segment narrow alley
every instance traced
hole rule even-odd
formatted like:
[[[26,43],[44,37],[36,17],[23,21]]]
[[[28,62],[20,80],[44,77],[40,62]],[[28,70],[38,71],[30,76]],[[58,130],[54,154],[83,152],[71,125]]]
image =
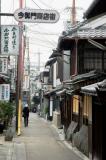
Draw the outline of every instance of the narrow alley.
[[[15,137],[13,141],[14,145],[13,144],[14,148],[13,151],[12,160],[55,160],[81,160],[81,158],[72,151],[66,147],[60,139],[56,131],[52,126],[51,124],[38,117],[38,115],[33,113],[30,113],[29,124],[29,126],[25,128],[23,125],[23,130],[21,136]]]
[[[106,103],[106,9],[104,0],[49,0],[7,0],[0,0],[0,160],[106,160],[106,155],[104,151],[104,133],[106,117],[105,113]]]

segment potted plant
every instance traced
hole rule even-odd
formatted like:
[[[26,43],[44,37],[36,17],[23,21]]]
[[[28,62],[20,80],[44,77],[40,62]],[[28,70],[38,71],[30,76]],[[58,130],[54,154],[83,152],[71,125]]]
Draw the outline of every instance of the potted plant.
[[[4,101],[0,101],[0,117],[1,131],[2,133],[2,128],[5,129],[7,129],[10,124],[11,124],[13,116],[14,110],[14,109],[13,105],[9,102]]]

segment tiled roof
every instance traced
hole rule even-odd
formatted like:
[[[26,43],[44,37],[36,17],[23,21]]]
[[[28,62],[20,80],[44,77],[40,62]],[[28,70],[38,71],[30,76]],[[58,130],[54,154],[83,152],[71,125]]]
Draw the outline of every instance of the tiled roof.
[[[47,96],[45,95],[50,95],[54,94],[58,91],[59,91],[63,90],[63,86],[61,85],[59,86],[58,86],[55,88],[45,92],[44,95]]]
[[[91,71],[87,73],[77,75],[72,78],[72,79],[64,81],[65,84],[74,84],[82,81],[91,79],[96,78],[101,78],[103,75],[106,76],[106,73],[99,72],[95,70]]]
[[[99,91],[106,91],[106,79],[100,82],[89,85],[82,87],[81,88],[81,93],[84,93],[93,95],[97,95],[97,93],[96,89],[97,87]]]
[[[97,84],[99,83],[96,83],[82,87],[81,88],[81,93],[85,93],[91,95],[97,95],[96,90]]]
[[[75,37],[84,38],[103,38],[101,37],[106,38],[106,29],[81,29],[77,30],[77,31],[72,33],[72,34],[67,37],[71,38]]]

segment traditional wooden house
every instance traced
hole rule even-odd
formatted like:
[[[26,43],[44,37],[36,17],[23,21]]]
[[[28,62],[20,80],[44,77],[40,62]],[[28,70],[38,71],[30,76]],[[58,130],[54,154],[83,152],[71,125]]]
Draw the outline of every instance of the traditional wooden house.
[[[97,18],[92,21],[82,23],[73,29],[67,34],[59,39],[58,48],[61,52],[63,55],[65,50],[68,50],[70,53],[70,80],[65,81],[63,82],[66,89],[66,94],[64,112],[64,126],[67,140],[71,139],[72,143],[81,151],[88,156],[89,156],[88,132],[88,121],[87,117],[88,113],[87,107],[86,105],[82,105],[82,103],[87,103],[87,99],[85,97],[84,102],[80,94],[80,88],[89,84],[92,84],[100,81],[104,79],[105,78],[106,66],[106,61],[105,63],[106,57],[105,53],[106,49],[105,45],[106,37],[106,29],[104,24],[101,25],[101,24],[97,22]],[[101,21],[103,17],[99,17],[99,21]],[[96,69],[96,72],[92,71]],[[103,18],[106,19],[106,17]]]
[[[91,159],[98,159],[102,160],[103,158],[102,153],[103,151],[101,146],[102,138],[100,130],[104,127],[103,126],[99,127],[102,123],[103,109],[101,113],[101,109],[96,110],[97,106],[100,105],[100,100],[97,98],[101,96],[99,95],[103,95],[103,91],[102,93],[95,89],[95,93],[90,90],[91,95],[89,95],[89,91],[85,92],[84,87],[90,87],[89,85],[97,84],[106,78],[106,54],[105,56],[106,49],[105,45],[106,41],[106,28],[105,21],[106,23],[106,18],[105,14],[98,16],[97,17],[98,13],[103,13],[105,12],[105,8],[100,0],[95,0],[92,5],[90,9],[85,14],[88,19],[74,27],[70,31],[59,38],[57,49],[58,54],[52,57],[54,60],[57,59],[57,55],[60,56],[66,61],[69,60],[69,64],[66,66],[62,64],[61,73],[62,71],[62,88],[58,89],[57,90],[57,86],[47,93],[50,95],[54,95],[59,98],[57,102],[63,102],[54,106],[58,106],[63,109],[59,111],[61,111],[61,116],[63,120],[62,123],[64,126],[65,135],[67,140],[71,140],[73,145],[77,147],[81,151],[85,154]],[[99,12],[99,8],[101,11],[103,6],[103,12]],[[100,124],[98,125],[99,121],[98,120],[100,115]],[[97,139],[99,139],[99,142],[97,146]],[[96,17],[92,19],[92,15]],[[99,132],[98,136],[95,135]],[[93,143],[91,142],[93,137]],[[64,74],[67,72],[67,75]],[[92,124],[94,125],[92,128]],[[94,109],[93,107],[94,104]]]
[[[47,62],[45,66],[49,66],[50,68],[50,72],[48,84],[49,83],[51,82],[51,88],[49,88],[47,92],[44,93],[45,97],[48,97],[49,101],[49,119],[53,120],[53,122],[59,129],[62,125],[62,120],[63,122],[62,115],[62,108],[63,104],[62,106],[64,100],[63,95],[64,94],[66,90],[63,87],[63,78],[67,76],[67,71],[64,76],[63,74],[63,66],[65,65],[66,61],[63,61],[62,57],[61,59],[61,54],[55,50],[54,50],[51,56],[50,57],[50,58]]]
[[[49,72],[50,71],[46,70],[40,73],[39,81],[40,79],[40,84],[41,84],[39,96],[40,96],[40,115],[43,117],[45,117],[45,108],[48,104],[48,99],[47,99],[43,96],[45,91],[47,91],[48,87],[46,87],[50,84],[48,84]]]
[[[104,125],[105,117],[105,110],[106,100],[105,102],[106,96],[106,80],[103,80],[102,82],[91,84],[93,85],[88,85],[84,87],[81,88],[81,92],[83,99],[87,98],[87,102],[89,111],[88,125],[88,130],[89,148],[89,158],[94,160],[97,159],[101,160],[105,159],[105,155],[103,147],[104,141],[104,129],[105,123]],[[99,16],[100,18],[102,14],[102,19],[98,21],[98,27],[102,26],[103,27],[104,27],[106,23],[106,18],[105,20],[106,14],[105,0],[95,0],[91,5],[85,14],[85,18],[89,21],[89,19],[95,19],[96,16],[97,21]],[[104,63],[105,63],[105,55],[103,58],[104,71],[106,73],[105,67],[106,67]],[[105,45],[100,49],[104,50],[104,54],[104,56],[106,52]],[[83,105],[86,105],[84,102]],[[104,46],[104,49],[103,48]]]
[[[103,148],[103,144],[104,134],[103,136],[105,125],[104,123],[105,119],[105,114],[106,96],[106,79],[101,82],[88,85],[84,87],[81,87],[81,92],[83,99],[86,99],[86,105],[84,101],[83,105],[88,106],[88,125],[89,123],[88,127],[89,151],[89,155],[90,159],[101,159],[99,160],[105,159],[105,154]]]

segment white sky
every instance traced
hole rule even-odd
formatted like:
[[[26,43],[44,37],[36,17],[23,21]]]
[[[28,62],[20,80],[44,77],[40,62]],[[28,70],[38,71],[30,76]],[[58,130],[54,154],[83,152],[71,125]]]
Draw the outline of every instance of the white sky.
[[[59,36],[63,30],[63,21],[65,21],[65,19],[69,18],[69,14],[67,12],[63,12],[63,10],[67,7],[71,7],[72,5],[72,0],[27,0],[23,0],[24,2],[24,6],[27,5],[25,6],[29,8],[40,9],[38,8],[45,9],[53,9],[57,10],[60,14],[60,19],[57,23],[53,24],[48,23],[50,24],[38,23],[37,24],[31,23],[27,24],[25,23],[28,27],[28,31],[27,35],[29,36],[29,47],[31,64],[35,64],[38,65],[38,54],[36,53],[40,52],[41,58],[40,63],[41,61],[41,66],[45,64],[49,57],[52,52],[52,49],[55,49],[57,45],[57,41]],[[4,13],[4,12],[9,13],[14,13],[15,10],[19,8],[19,0],[1,0],[1,12]],[[92,2],[94,0],[76,0],[76,6],[79,7],[83,8],[82,12],[86,11],[86,10]],[[2,17],[2,24],[17,24],[17,23],[14,19],[14,17]],[[80,9],[79,12],[77,13],[80,13]],[[46,34],[47,32],[47,36]]]

